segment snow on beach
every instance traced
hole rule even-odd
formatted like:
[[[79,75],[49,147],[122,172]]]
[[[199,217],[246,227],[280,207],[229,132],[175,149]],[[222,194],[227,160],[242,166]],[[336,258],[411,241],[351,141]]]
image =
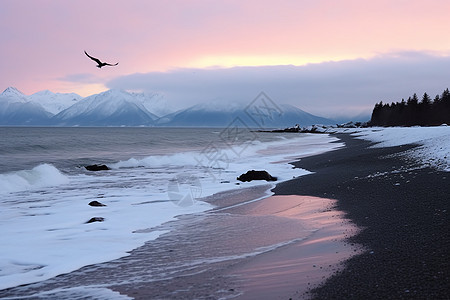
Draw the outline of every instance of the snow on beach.
[[[450,171],[450,126],[440,126],[438,127],[403,127],[371,128],[346,129],[340,132],[352,132],[352,136],[378,143],[373,147],[390,147],[411,144],[418,144],[419,146],[406,152],[407,155],[417,160],[424,165],[434,167],[441,170]]]

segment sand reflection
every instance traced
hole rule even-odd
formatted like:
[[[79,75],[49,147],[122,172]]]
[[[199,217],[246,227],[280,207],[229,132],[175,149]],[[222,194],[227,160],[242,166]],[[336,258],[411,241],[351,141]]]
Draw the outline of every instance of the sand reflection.
[[[259,255],[236,266],[228,273],[240,279],[240,289],[242,293],[239,299],[271,299],[308,298],[307,290],[323,281],[341,267],[341,262],[359,252],[358,248],[345,243],[345,239],[357,233],[357,227],[344,219],[344,214],[334,208],[337,200],[307,196],[297,196],[293,195],[283,196],[278,195],[229,210],[234,214],[241,214],[259,216],[270,216],[279,218],[279,224],[284,228],[266,232],[266,240],[273,233],[277,234],[272,238],[279,243],[279,238],[287,238],[298,237],[299,241]],[[286,219],[297,221],[285,223]]]

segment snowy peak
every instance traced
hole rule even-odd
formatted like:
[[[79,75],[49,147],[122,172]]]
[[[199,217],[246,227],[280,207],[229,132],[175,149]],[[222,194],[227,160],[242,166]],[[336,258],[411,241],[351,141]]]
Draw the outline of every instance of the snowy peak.
[[[7,87],[0,95],[0,97],[8,99],[9,101],[16,102],[26,102],[27,100],[27,96],[25,95],[20,91],[14,87]]]
[[[39,106],[52,115],[56,114],[72,105],[82,98],[82,97],[74,93],[54,93],[48,90],[41,91],[36,93],[29,96],[24,94],[15,87],[9,87],[0,94],[0,98],[5,99],[10,103],[17,103],[15,102],[25,103],[29,102],[34,104],[34,106]]]
[[[147,111],[143,105],[138,101],[129,93],[125,91],[121,90],[109,90],[104,92],[87,97],[83,99],[72,107],[66,113],[66,115],[89,114],[96,110],[101,114],[108,115],[119,109],[121,107],[125,105],[133,105],[138,107],[144,111]]]
[[[0,96],[0,125],[44,125],[48,123],[51,114],[45,110],[42,106],[28,101],[27,95],[25,95],[15,88],[9,86]]]
[[[98,126],[129,126],[152,125],[158,117],[147,110],[141,102],[136,99],[132,94],[122,90],[109,90],[104,92],[84,98],[58,114],[53,118],[57,125],[63,125]]]
[[[7,88],[3,91],[1,95],[5,96],[10,95],[15,96],[13,95],[22,96],[26,96],[16,88],[14,87],[9,87]]]
[[[48,90],[44,90],[36,93],[28,97],[29,101],[36,103],[42,106],[47,111],[54,115],[71,106],[83,98],[75,93],[54,93]]]
[[[27,96],[14,87],[9,87],[0,94],[0,125],[43,125],[47,123],[51,115],[40,105],[32,103],[28,100]]]

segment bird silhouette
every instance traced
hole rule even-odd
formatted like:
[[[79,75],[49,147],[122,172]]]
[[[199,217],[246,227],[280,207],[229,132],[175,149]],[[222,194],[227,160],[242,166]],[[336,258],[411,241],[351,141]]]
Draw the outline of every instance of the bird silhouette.
[[[102,62],[97,58],[90,56],[85,50],[84,52],[89,58],[97,63],[97,67],[100,68],[104,67],[105,66],[117,66],[118,64],[119,63],[114,64],[110,64],[108,63]]]

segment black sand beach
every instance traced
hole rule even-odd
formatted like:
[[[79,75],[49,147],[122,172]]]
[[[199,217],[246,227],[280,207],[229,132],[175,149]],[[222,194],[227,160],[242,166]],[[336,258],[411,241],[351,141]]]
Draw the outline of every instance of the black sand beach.
[[[61,299],[61,291],[70,291],[68,299],[96,299],[89,296],[76,298],[72,287],[81,287],[82,291],[105,288],[138,299],[300,299],[312,297],[316,299],[449,299],[449,233],[448,202],[450,193],[449,174],[428,168],[421,168],[414,162],[396,155],[414,146],[369,149],[370,142],[355,139],[347,135],[336,135],[348,145],[341,149],[315,156],[303,158],[294,165],[315,172],[277,185],[274,190],[276,196],[259,201],[236,206],[259,195],[263,196],[267,187],[230,192],[207,199],[219,207],[206,214],[184,216],[177,221],[167,223],[156,230],[171,229],[169,233],[131,252],[129,256],[109,262],[85,267],[40,283],[0,291],[0,298],[17,297],[24,299]],[[309,215],[328,225],[304,240],[301,232],[304,228],[300,220],[306,216],[299,208],[304,207],[305,201],[326,201],[327,197],[338,200],[334,205],[362,230],[356,235],[357,230],[341,219],[343,215],[329,207]],[[362,254],[354,256],[342,265],[338,263],[360,249],[364,249]],[[263,248],[278,243],[283,245],[275,249]],[[313,286],[313,290],[305,293],[305,288]],[[335,274],[320,286],[324,279]],[[298,195],[306,197],[285,196],[281,195]],[[345,243],[339,241],[350,237]]]
[[[415,162],[395,155],[414,146],[409,146],[374,149],[369,149],[369,142],[354,139],[346,135],[337,135],[347,144],[346,148],[321,155],[302,159],[294,165],[317,173],[276,185],[275,194],[289,194],[308,195],[338,199],[337,206],[359,227],[363,229],[359,234],[350,239],[351,243],[361,244],[367,251],[347,261],[344,269],[338,272],[323,285],[313,290],[311,295],[316,299],[450,299],[450,237],[449,207],[450,197],[450,174],[429,168],[421,168]]]

